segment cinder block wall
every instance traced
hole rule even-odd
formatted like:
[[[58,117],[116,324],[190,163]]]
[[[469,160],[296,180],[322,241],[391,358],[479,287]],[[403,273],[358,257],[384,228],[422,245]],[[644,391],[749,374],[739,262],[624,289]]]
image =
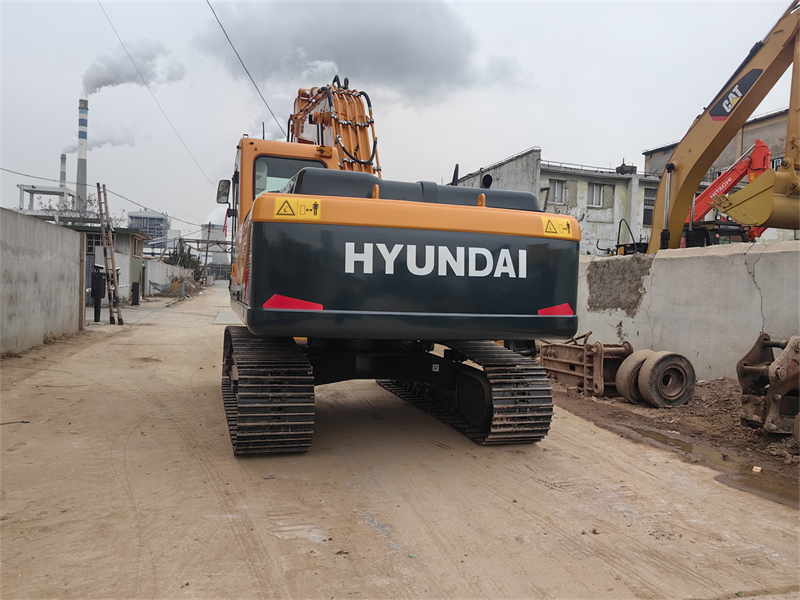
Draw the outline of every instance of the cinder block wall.
[[[2,274],[0,281],[0,352],[18,352],[43,343],[46,335],[58,335],[74,333],[81,327],[82,305],[82,271],[83,237],[80,233],[5,209],[0,209],[0,267]]]
[[[692,363],[700,380],[724,377],[736,378],[735,365],[752,346],[761,332],[767,333],[774,339],[784,339],[800,334],[800,241],[775,243],[735,244],[702,248],[660,251],[655,255],[635,255],[609,258],[581,257],[578,298],[579,334],[592,331],[591,341],[610,343],[631,342],[635,350],[645,349],[674,351],[686,356]]]

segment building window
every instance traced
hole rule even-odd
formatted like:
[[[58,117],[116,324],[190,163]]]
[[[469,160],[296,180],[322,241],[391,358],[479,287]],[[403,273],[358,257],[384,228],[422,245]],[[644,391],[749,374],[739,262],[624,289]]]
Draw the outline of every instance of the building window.
[[[89,255],[95,253],[94,248],[98,246],[103,246],[103,241],[101,233],[86,233],[86,251]],[[116,241],[115,233],[112,240]]]
[[[86,241],[87,245],[86,252],[90,254],[94,253],[94,246],[102,246],[102,238],[101,234],[97,233],[86,233]]]
[[[603,185],[590,183],[588,187],[587,206],[592,207],[596,207],[601,208],[603,205]]]
[[[653,223],[653,215],[656,199],[656,194],[657,190],[654,188],[644,188],[644,201],[643,222],[643,226],[652,227]]]
[[[142,257],[143,251],[143,240],[136,238],[132,238],[132,243],[133,247],[132,254],[135,257]]]
[[[550,179],[550,188],[551,198],[550,203],[554,204],[563,205],[566,203],[565,190],[565,181],[561,180],[554,180]]]

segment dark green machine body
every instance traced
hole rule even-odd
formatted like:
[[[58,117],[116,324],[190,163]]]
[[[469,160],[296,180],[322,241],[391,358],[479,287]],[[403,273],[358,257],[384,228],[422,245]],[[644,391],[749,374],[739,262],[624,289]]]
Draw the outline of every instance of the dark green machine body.
[[[332,225],[309,222],[259,222],[252,224],[248,284],[233,291],[234,307],[254,335],[323,338],[410,340],[431,339],[533,339],[539,337],[572,337],[577,331],[576,307],[579,245],[578,241],[423,229],[402,229]],[[374,186],[380,184],[381,198],[418,202],[474,206],[478,195],[484,194],[486,206],[511,210],[540,212],[537,199],[532,193],[443,186],[426,182],[410,183],[386,181],[368,174],[304,168],[292,179],[287,189],[290,193],[350,197],[370,197]]]
[[[539,314],[557,306],[574,313],[577,294],[578,244],[570,241],[457,232],[322,225],[310,223],[255,223],[252,229],[249,280],[243,300],[244,319],[250,331],[259,336],[286,336],[322,338],[437,340],[476,339],[525,339],[574,335],[577,328],[577,316]],[[298,301],[299,308],[272,308],[269,301],[275,296]]]
[[[431,229],[421,222],[418,229],[330,224],[310,221],[259,221],[251,224],[245,282],[231,285],[232,306],[247,327],[227,327],[224,341],[222,391],[234,454],[304,452],[310,447],[314,428],[314,386],[338,381],[375,378],[385,389],[444,422],[481,445],[534,443],[546,437],[554,410],[548,377],[532,356],[529,340],[544,337],[573,337],[577,330],[576,314],[579,248],[578,240]],[[367,174],[304,168],[282,193],[369,198],[378,182],[382,199],[475,206],[479,194],[490,208],[539,212],[536,196],[526,193],[383,181]],[[523,349],[518,353],[493,342],[502,338]]]

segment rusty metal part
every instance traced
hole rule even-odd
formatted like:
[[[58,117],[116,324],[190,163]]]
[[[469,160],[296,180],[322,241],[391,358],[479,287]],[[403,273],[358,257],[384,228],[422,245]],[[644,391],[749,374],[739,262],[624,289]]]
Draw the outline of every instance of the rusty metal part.
[[[623,361],[618,370],[615,379],[616,388],[619,393],[628,400],[632,402],[643,402],[644,398],[639,390],[638,383],[638,378],[642,365],[655,351],[647,349],[634,352]]]
[[[643,362],[639,372],[638,381],[638,388],[645,401],[658,408],[672,408],[685,404],[692,395],[696,379],[694,369],[690,361],[685,357],[679,354],[666,351],[655,352]]]
[[[772,341],[768,334],[761,334],[752,348],[737,364],[737,374],[742,391],[742,407],[741,418],[746,423],[761,426],[767,431],[773,433],[792,434],[795,428],[800,401],[800,336],[794,336],[787,340]],[[779,357],[775,360],[773,348],[784,349]]]
[[[604,344],[600,342],[589,343],[588,339],[592,331],[563,343],[543,343],[541,347],[541,363],[551,379],[579,388],[586,394],[599,396],[616,394],[616,374],[622,362],[633,353],[632,345],[626,341],[621,344]],[[578,345],[578,339],[585,339],[584,344]]]

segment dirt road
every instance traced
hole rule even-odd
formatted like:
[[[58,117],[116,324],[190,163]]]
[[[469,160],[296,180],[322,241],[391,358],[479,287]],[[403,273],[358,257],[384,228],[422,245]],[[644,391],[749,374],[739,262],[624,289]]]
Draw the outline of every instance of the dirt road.
[[[2,361],[0,555],[2,598],[731,598],[756,596],[797,597],[800,590],[798,511],[718,482],[712,469],[681,461],[676,455],[630,441],[557,408],[550,436],[536,446],[482,448],[366,380],[317,388],[317,426],[311,451],[300,456],[234,459],[223,416],[219,384],[226,290],[221,286],[213,292],[166,308],[164,300],[125,313],[126,326],[109,326]]]

